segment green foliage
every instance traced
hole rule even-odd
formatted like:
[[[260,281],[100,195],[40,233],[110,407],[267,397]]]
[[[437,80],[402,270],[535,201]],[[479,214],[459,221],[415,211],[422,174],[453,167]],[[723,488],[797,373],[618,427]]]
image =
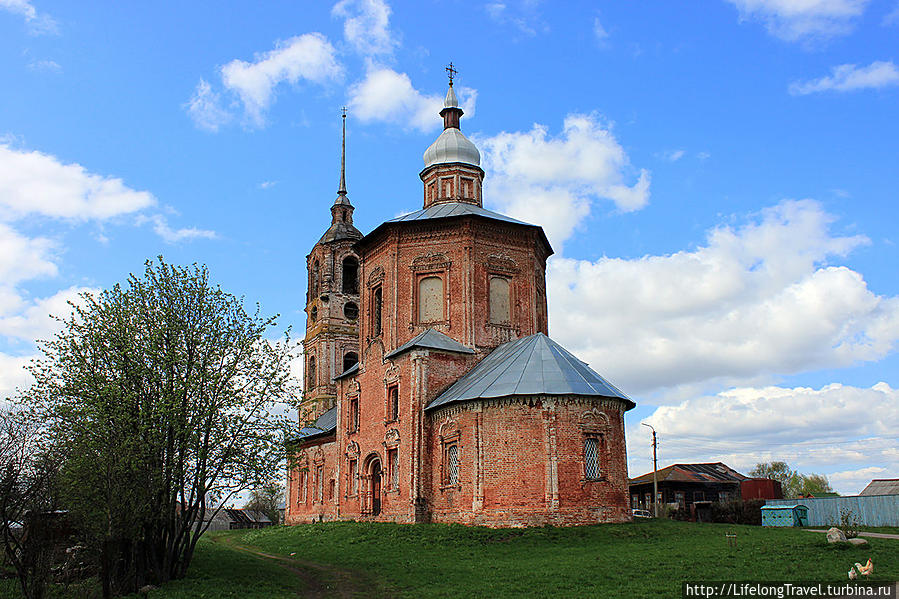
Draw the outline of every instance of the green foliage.
[[[143,277],[131,275],[126,286],[118,285],[97,295],[83,294],[70,317],[61,320],[62,332],[42,346],[44,357],[31,368],[36,382],[22,400],[49,425],[49,436],[65,450],[64,495],[78,527],[99,554],[105,595],[184,576],[202,529],[201,524],[215,498],[219,506],[240,491],[265,485],[279,477],[283,459],[283,432],[289,423],[272,415],[273,404],[294,397],[288,366],[292,349],[288,339],[276,344],[265,337],[277,320],[246,313],[242,300],[211,284],[206,267],[179,267],[164,263],[147,261]]]
[[[786,462],[775,461],[768,463],[758,463],[749,475],[753,477],[768,478],[779,481],[782,486],[783,493],[785,498],[795,498],[808,495],[819,496],[826,493],[833,493],[833,489],[824,474],[803,474],[790,468]]]
[[[279,507],[284,499],[284,488],[280,483],[276,483],[262,486],[261,488],[252,490],[250,494],[250,498],[244,506],[244,509],[257,511],[265,514],[273,523],[280,524],[280,514]]]
[[[745,501],[738,499],[725,502],[719,502],[713,503],[711,508],[712,514],[712,521],[718,523],[728,523],[760,526],[762,522],[761,507],[766,504],[764,500],[754,499]]]

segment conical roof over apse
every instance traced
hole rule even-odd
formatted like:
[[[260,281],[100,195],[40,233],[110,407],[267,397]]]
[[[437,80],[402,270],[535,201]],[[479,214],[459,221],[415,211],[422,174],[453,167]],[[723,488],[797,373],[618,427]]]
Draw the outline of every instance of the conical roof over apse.
[[[477,399],[529,395],[577,395],[615,398],[624,402],[628,411],[637,405],[622,392],[557,343],[542,333],[537,333],[499,346],[465,375],[429,404],[425,409],[431,409],[452,403]]]

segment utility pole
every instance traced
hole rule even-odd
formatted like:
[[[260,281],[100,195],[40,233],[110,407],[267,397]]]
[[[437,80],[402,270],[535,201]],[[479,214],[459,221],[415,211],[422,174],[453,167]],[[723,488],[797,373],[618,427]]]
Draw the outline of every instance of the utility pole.
[[[644,423],[640,423],[643,425],[649,427],[652,431],[653,466],[653,513],[654,517],[658,518],[658,497],[657,474],[657,441],[655,429],[651,425]]]

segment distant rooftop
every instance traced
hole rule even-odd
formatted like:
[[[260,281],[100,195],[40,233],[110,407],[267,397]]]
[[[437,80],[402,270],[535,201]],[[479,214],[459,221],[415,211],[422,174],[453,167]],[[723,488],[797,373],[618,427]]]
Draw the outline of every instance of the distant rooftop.
[[[656,474],[658,482],[739,482],[748,478],[720,462],[715,463],[675,464],[659,470]],[[653,472],[630,479],[629,484],[653,483]]]
[[[874,479],[858,494],[863,496],[872,495],[899,495],[899,479]]]

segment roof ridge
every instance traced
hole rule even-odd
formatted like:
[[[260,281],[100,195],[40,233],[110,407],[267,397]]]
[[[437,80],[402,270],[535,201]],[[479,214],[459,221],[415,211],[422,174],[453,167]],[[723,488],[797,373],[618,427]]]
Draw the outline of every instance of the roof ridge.
[[[481,378],[468,381],[455,392],[461,391],[464,392],[471,388],[488,374],[491,374],[505,362],[504,354],[515,355],[511,353],[512,347],[528,337],[524,337],[498,346],[485,357],[482,361],[477,364],[456,382],[463,382],[468,375],[480,368],[484,368],[485,371]],[[501,373],[491,380],[491,384],[497,381]],[[444,393],[452,389],[457,383],[453,383]],[[488,361],[496,363],[488,366]]]

